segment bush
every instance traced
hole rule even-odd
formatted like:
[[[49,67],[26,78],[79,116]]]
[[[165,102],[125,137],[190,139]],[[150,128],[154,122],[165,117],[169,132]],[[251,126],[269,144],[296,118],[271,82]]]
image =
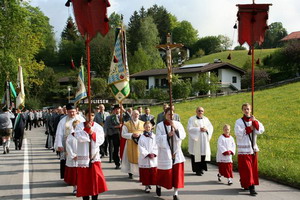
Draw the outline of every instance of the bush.
[[[164,90],[160,88],[153,88],[149,90],[149,97],[152,99],[156,99],[160,101],[163,101],[169,99],[169,95],[166,90]]]
[[[173,83],[172,87],[173,93],[173,98],[176,99],[182,99],[180,98],[186,99],[191,94],[192,88],[191,83],[189,81],[179,80],[177,82]]]
[[[135,98],[144,98],[146,93],[146,91],[147,81],[143,80],[131,80],[130,83],[131,92],[131,96],[135,96]]]
[[[27,96],[25,100],[25,105],[26,109],[41,109],[42,107],[41,101],[39,99],[31,97],[27,98]]]

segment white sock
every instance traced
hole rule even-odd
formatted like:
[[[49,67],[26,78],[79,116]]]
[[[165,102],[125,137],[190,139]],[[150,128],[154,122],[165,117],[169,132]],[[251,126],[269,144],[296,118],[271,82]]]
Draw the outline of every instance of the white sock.
[[[73,190],[77,190],[77,186],[75,186],[77,185],[73,186]]]
[[[7,146],[9,149],[10,145],[11,139],[10,141],[10,138],[7,142]]]
[[[174,195],[178,196],[178,188],[174,188]]]

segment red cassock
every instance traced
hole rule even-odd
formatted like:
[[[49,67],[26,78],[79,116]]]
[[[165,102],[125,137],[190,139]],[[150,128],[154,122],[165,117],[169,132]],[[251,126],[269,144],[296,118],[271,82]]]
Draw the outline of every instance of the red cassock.
[[[71,167],[65,166],[64,181],[68,184],[72,186],[78,185],[77,184],[77,167]]]
[[[92,196],[97,195],[104,192],[108,190],[107,187],[104,175],[103,174],[101,166],[101,162],[94,162],[91,167],[78,167],[77,170],[77,175],[78,173],[77,180],[77,191],[76,195],[77,197],[88,196]]]
[[[256,151],[255,155],[238,155],[238,162],[240,178],[240,182],[242,187],[245,188],[249,188],[249,186],[254,185],[259,185],[258,172],[258,154]]]
[[[233,164],[231,163],[223,163],[219,162],[218,165],[219,169],[219,173],[220,175],[225,177],[226,178],[233,178]]]
[[[139,168],[139,174],[140,178],[139,180],[142,184],[143,185],[157,185],[157,168],[155,167],[151,167],[153,168]]]
[[[158,169],[157,178],[157,184],[167,189],[178,188],[184,188],[184,164],[183,162],[181,163],[174,164],[172,169],[168,169],[164,170],[162,169]]]
[[[238,25],[238,42],[242,45],[246,42],[249,46],[253,46],[257,41],[260,46],[263,43],[264,39],[265,32],[268,28],[267,23],[269,7],[272,4],[245,4],[243,5],[237,5],[239,9],[238,13],[237,14],[239,24]]]
[[[76,22],[79,31],[84,38],[87,34],[89,37],[89,39],[92,39],[99,31],[103,36],[107,34],[109,30],[109,26],[107,14],[107,9],[110,5],[109,1],[107,0],[92,0],[89,2],[86,0],[72,0]]]

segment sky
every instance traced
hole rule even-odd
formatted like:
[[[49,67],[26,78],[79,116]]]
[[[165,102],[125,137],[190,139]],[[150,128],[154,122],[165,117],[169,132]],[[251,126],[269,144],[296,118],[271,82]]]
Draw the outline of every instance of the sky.
[[[236,43],[237,39],[237,33],[233,28],[236,20],[237,4],[251,4],[253,0],[173,0],[110,0],[111,5],[108,9],[108,16],[113,12],[124,15],[124,22],[127,24],[134,11],[139,11],[142,6],[147,9],[153,5],[164,6],[167,10],[169,12],[176,16],[179,21],[185,20],[190,22],[194,28],[198,30],[198,35],[199,37],[223,35],[227,36]],[[268,3],[272,4],[269,11],[269,17],[268,24],[275,22],[282,22],[283,26],[287,31],[289,33],[296,31],[300,31],[300,0],[255,0],[255,3]],[[64,5],[67,0],[28,0],[32,6],[39,7],[43,12],[50,19],[50,23],[54,28],[56,39],[59,40],[62,31],[66,24],[68,16],[73,15],[72,7],[68,8]]]

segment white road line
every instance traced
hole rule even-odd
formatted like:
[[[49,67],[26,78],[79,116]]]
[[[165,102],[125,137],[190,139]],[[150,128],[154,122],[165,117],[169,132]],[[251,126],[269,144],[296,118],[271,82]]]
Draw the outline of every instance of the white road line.
[[[29,165],[28,150],[27,141],[26,137],[23,141],[24,151],[24,160],[23,177],[23,194],[22,199],[25,200],[30,200],[30,188],[29,171]]]

